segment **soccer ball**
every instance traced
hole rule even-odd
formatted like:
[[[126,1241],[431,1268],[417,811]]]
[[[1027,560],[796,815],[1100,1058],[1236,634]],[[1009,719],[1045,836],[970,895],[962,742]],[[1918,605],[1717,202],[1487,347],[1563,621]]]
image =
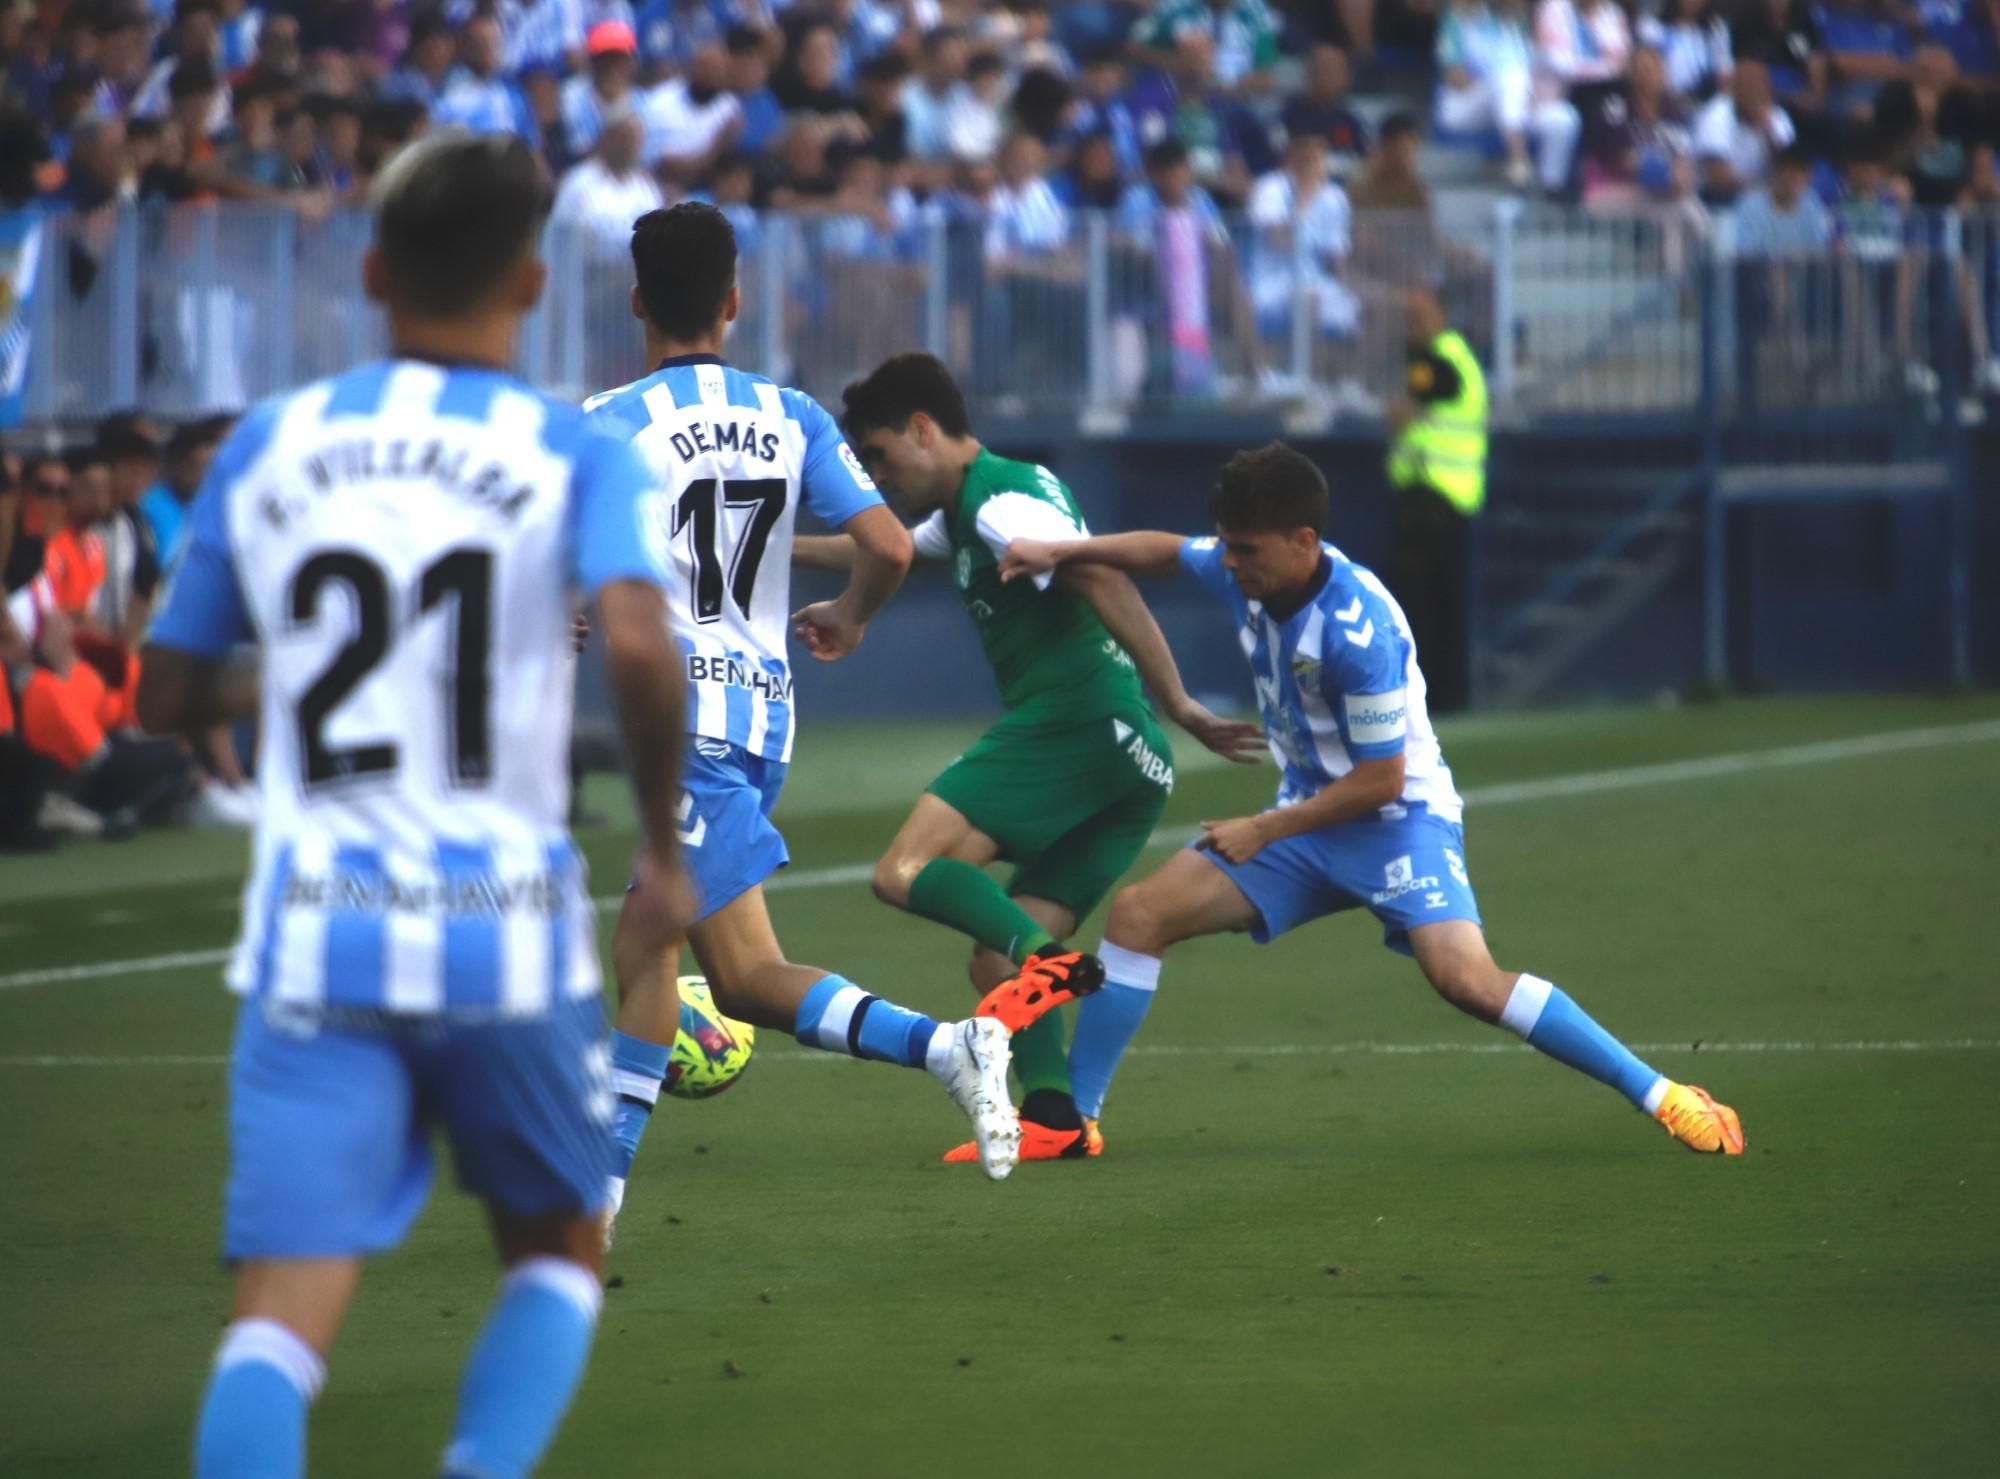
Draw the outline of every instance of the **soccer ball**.
[[[664,1087],[669,1094],[686,1099],[702,1099],[721,1093],[735,1082],[751,1060],[756,1030],[751,1026],[725,1017],[717,1007],[705,978],[698,976],[682,976],[677,983],[681,999],[679,1030],[671,1052]]]

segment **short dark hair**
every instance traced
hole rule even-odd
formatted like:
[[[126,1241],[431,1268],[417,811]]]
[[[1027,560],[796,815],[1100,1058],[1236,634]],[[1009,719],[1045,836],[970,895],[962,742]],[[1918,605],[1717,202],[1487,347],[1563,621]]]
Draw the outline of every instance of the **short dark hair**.
[[[1810,173],[1813,166],[1812,156],[1808,151],[1797,145],[1789,145],[1777,151],[1771,158],[1770,169],[1773,174],[1783,170],[1796,170]]]
[[[761,53],[764,45],[763,34],[755,28],[742,25],[731,25],[725,35],[726,51],[732,56]]]
[[[221,85],[220,78],[212,62],[207,57],[185,57],[176,62],[168,81],[169,99],[176,102],[214,93]]]
[[[421,139],[393,159],[378,178],[374,192],[375,242],[387,269],[389,297],[398,305],[433,315],[463,314],[479,305],[496,290],[508,272],[533,253],[549,206],[549,187],[541,165],[527,144],[513,135],[475,135],[449,130]]]
[[[111,412],[99,420],[96,430],[96,447],[107,462],[130,459],[155,459],[159,454],[159,448],[143,413],[133,410]]]
[[[1176,139],[1168,138],[1148,147],[1144,155],[1144,167],[1148,173],[1156,173],[1185,165],[1189,162],[1189,152],[1185,144]]]
[[[716,328],[737,275],[737,245],[732,225],[715,206],[697,202],[684,202],[668,208],[651,211],[636,219],[631,244],[638,293],[650,324],[670,341],[687,342],[702,338]]]
[[[1276,440],[1254,450],[1239,451],[1220,469],[1212,507],[1217,528],[1228,531],[1253,532],[1280,531],[1308,527],[1316,531],[1324,530],[1329,504],[1328,486],[1318,467],[1307,456]]]
[[[216,443],[228,434],[235,418],[227,414],[217,414],[187,421],[177,425],[167,440],[166,455],[171,459],[183,458],[200,449]]]
[[[943,362],[929,353],[910,352],[892,356],[863,380],[849,384],[843,392],[843,425],[850,436],[858,440],[873,430],[903,431],[917,411],[928,415],[948,436],[963,437],[971,431],[964,395]]]
[[[1398,111],[1390,114],[1384,119],[1379,132],[1379,141],[1385,144],[1400,138],[1419,136],[1421,129],[1416,117],[1410,113]]]

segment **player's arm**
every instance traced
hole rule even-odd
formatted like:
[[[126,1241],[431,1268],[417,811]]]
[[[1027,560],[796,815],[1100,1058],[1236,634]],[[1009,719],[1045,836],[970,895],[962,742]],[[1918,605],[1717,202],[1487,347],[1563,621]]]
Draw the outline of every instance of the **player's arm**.
[[[1067,564],[1055,573],[1056,583],[1086,600],[1110,633],[1129,654],[1162,712],[1206,747],[1225,758],[1244,764],[1257,764],[1266,750],[1261,727],[1254,723],[1222,719],[1189,696],[1164,635],[1129,575],[1106,564],[1083,561]]]
[[[856,546],[852,536],[842,533],[830,535],[810,536],[795,536],[792,550],[792,564],[797,568],[815,569],[846,574],[851,572],[856,554]]]
[[[1133,575],[1159,575],[1179,570],[1186,536],[1158,531],[1140,531],[1072,540],[1044,541],[1019,537],[1009,543],[999,565],[1002,581],[1039,576],[1076,562],[1104,566]]]
[[[684,679],[663,591],[656,585],[640,579],[617,579],[605,585],[597,594],[597,623],[603,635],[606,672],[612,688],[631,779],[646,838],[656,864],[671,863],[678,838],[679,762],[684,723]]]
[[[912,561],[912,535],[890,511],[830,415],[816,401],[794,390],[781,391],[807,436],[800,478],[805,503],[819,518],[852,540],[847,587],[838,598],[805,607],[793,616],[795,633],[817,660],[832,661],[848,655],[859,646],[867,625],[900,585]]]
[[[141,677],[135,705],[140,726],[150,733],[195,736],[216,725],[255,715],[260,702],[256,655],[240,650],[255,637],[225,527],[226,478],[241,456],[235,449],[242,426],[222,448],[191,510],[185,552],[141,654]]]

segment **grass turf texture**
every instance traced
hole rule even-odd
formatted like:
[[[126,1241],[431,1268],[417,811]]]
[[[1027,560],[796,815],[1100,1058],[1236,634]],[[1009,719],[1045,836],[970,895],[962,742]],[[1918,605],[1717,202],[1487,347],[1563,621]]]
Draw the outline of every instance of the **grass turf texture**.
[[[1744,1112],[1752,1150],[1741,1162],[1688,1156],[1608,1092],[1522,1049],[1448,1011],[1359,914],[1311,927],[1265,950],[1231,938],[1176,949],[1140,1049],[1114,1088],[1102,1161],[1024,1167],[1004,1186],[935,1159],[964,1127],[926,1076],[810,1055],[770,1032],[740,1087],[715,1102],[665,1105],[641,1154],[589,1381],[544,1472],[553,1475],[1447,1474],[1985,1474],[2000,1433],[2000,1132],[1994,1120],[2000,740],[1470,810],[1467,855],[1499,959],[1552,977],[1670,1074],[1703,1083]],[[230,1005],[205,967],[0,990],[0,1301],[13,1337],[0,1346],[0,1475],[181,1474],[195,1405],[227,1298],[215,1248]],[[477,1209],[441,1188],[405,1250],[372,1266],[312,1421],[315,1474],[427,1474],[447,1432],[458,1367],[494,1289]],[[228,942],[241,839],[187,833],[0,864],[0,974],[214,947]],[[2000,699],[1981,699],[1792,701],[1472,720],[1445,733],[1463,787],[2000,717]],[[781,811],[799,871],[867,861],[922,781],[967,730],[855,731],[809,731]],[[960,945],[937,927],[890,914],[857,881],[779,893],[773,911],[790,950],[941,1015],[967,1004]],[[1255,809],[1273,777],[1185,763],[1168,824]],[[601,895],[621,879],[628,829],[585,834]],[[1745,1044],[1895,1041],[1986,1047],[1729,1052]],[[122,1060],[43,1067],[39,1055]]]

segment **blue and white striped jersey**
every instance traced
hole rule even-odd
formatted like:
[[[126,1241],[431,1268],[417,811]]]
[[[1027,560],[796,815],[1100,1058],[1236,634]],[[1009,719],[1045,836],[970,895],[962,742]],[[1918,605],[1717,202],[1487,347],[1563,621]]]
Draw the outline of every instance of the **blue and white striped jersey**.
[[[260,815],[231,989],[308,1007],[330,1004],[419,1014],[474,1010],[531,1016],[600,988],[585,869],[566,832],[574,603],[614,581],[666,582],[652,477],[630,448],[562,405],[495,371],[399,360],[374,363],[262,403],[226,439],[192,508],[184,554],[151,635],[157,644],[216,659],[253,640],[261,646]]]
[[[1394,820],[1418,803],[1448,822],[1462,819],[1462,805],[1426,710],[1426,686],[1405,615],[1378,576],[1324,544],[1325,582],[1316,596],[1284,622],[1274,620],[1259,602],[1247,599],[1223,566],[1220,542],[1206,538],[1184,541],[1179,552],[1183,569],[1228,605],[1237,623],[1239,643],[1251,667],[1262,721],[1282,778],[1276,804],[1282,806],[1310,797],[1350,771],[1356,761],[1404,755],[1406,774],[1401,801],[1382,808],[1383,817]]]
[[[617,430],[647,461],[663,494],[660,538],[670,547],[675,576],[668,592],[675,632],[687,659],[689,732],[727,742],[769,760],[790,761],[794,735],[791,670],[788,660],[791,554],[800,497],[816,516],[835,529],[883,500],[829,413],[810,397],[702,354],[665,361],[652,375],[584,402],[591,419]]]

